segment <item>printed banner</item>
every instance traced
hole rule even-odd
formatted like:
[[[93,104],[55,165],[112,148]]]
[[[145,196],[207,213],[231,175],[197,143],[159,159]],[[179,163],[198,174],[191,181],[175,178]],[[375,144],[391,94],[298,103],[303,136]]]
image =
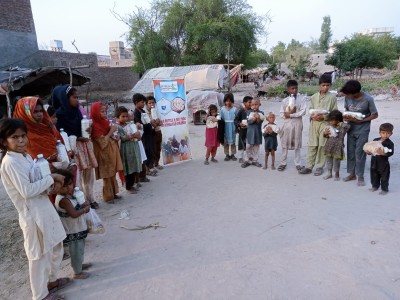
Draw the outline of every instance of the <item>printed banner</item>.
[[[157,110],[162,124],[161,128],[162,132],[162,157],[164,165],[170,164],[191,159],[191,152],[190,148],[188,124],[187,125],[188,115],[184,79],[175,79],[171,80],[153,80],[154,96],[156,100]]]

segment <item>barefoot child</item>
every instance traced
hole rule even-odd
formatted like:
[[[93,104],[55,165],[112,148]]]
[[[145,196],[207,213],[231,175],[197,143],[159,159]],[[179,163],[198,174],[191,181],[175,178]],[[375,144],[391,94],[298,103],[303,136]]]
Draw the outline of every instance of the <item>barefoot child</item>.
[[[138,142],[141,138],[139,131],[133,133],[131,129],[128,124],[129,116],[127,108],[123,106],[119,106],[116,111],[115,115],[119,126],[118,128],[118,132],[121,138],[120,152],[123,165],[123,169],[125,178],[126,190],[132,193],[137,193],[139,186],[139,175],[142,170],[142,161],[140,153],[140,147]]]
[[[389,139],[393,132],[393,125],[389,123],[385,123],[380,125],[379,130],[380,137],[373,140],[376,141],[380,141],[383,147],[386,147],[393,151],[385,153],[381,149],[379,155],[373,156],[371,158],[371,165],[370,174],[372,187],[370,190],[373,192],[377,190],[381,187],[381,192],[378,194],[385,195],[388,193],[389,180],[390,176],[390,170],[389,157],[393,155],[394,151],[394,143]]]
[[[84,259],[85,240],[87,236],[88,232],[86,221],[86,215],[90,209],[90,203],[87,201],[81,206],[73,196],[74,191],[73,178],[73,174],[66,170],[57,170],[56,173],[64,176],[64,184],[62,188],[60,188],[56,197],[55,206],[67,235],[66,239],[64,241],[68,244],[70,257],[71,257],[71,266],[74,272],[73,279],[87,279],[91,274],[87,272],[83,272],[83,270],[88,268],[92,265],[83,263]]]
[[[234,122],[236,115],[237,109],[233,105],[234,101],[234,97],[232,93],[227,93],[224,97],[224,106],[221,110],[221,119],[225,122],[224,131],[224,151],[226,156],[224,160],[227,161],[231,160],[236,162],[237,158],[235,157],[236,151],[236,143],[235,145],[236,130]],[[228,151],[230,147],[230,152]]]
[[[263,168],[263,169],[267,169],[268,167],[268,159],[270,152],[271,154],[271,169],[275,171],[275,151],[277,150],[278,142],[277,138],[278,132],[278,128],[276,124],[275,123],[275,114],[271,112],[269,112],[267,116],[267,120],[268,122],[264,127],[263,134],[264,138],[265,154],[265,164]]]
[[[306,166],[298,172],[301,174],[310,174],[315,164],[316,168],[314,175],[319,177],[323,172],[323,168],[325,164],[325,156],[324,147],[327,140],[324,136],[324,129],[328,126],[327,118],[327,114],[319,113],[310,113],[310,117],[311,121],[309,129],[308,149],[306,159]],[[318,110],[324,110],[329,112],[337,109],[337,99],[333,94],[329,92],[332,83],[332,79],[330,75],[322,75],[319,79],[319,92],[313,95],[312,95],[309,109]]]
[[[251,102],[251,108],[248,119],[247,138],[246,140],[247,144],[247,148],[246,152],[248,160],[242,164],[242,168],[247,168],[250,164],[255,166],[260,167],[263,166],[258,162],[260,145],[262,144],[262,132],[261,127],[263,122],[265,118],[263,112],[258,109],[261,105],[259,99],[253,99]]]
[[[350,127],[348,124],[343,122],[343,117],[342,113],[338,110],[332,110],[328,115],[328,120],[331,127],[326,127],[323,132],[325,138],[327,139],[324,150],[326,159],[327,169],[327,175],[323,178],[326,180],[332,178],[332,170],[334,170],[335,174],[334,180],[336,181],[340,180],[339,174],[340,166],[340,161],[345,159],[344,150],[344,138],[346,134]],[[331,133],[333,129],[334,133]]]
[[[245,159],[246,146],[247,126],[247,118],[251,108],[251,100],[254,99],[250,96],[245,96],[243,99],[243,106],[244,107],[239,110],[235,119],[235,124],[238,129],[239,135],[238,143],[239,157],[239,162],[240,164],[244,163]]]
[[[206,118],[206,138],[205,145],[207,148],[206,153],[206,157],[204,162],[205,166],[209,164],[209,158],[211,154],[211,161],[216,163],[217,162],[218,162],[215,158],[217,151],[217,149],[220,145],[218,138],[218,121],[217,119],[218,109],[216,105],[211,104],[208,108],[208,114]]]
[[[294,80],[289,80],[287,83],[287,90],[290,96],[283,100],[280,110],[280,116],[284,119],[284,123],[280,131],[280,136],[282,148],[282,153],[280,165],[277,171],[285,171],[287,164],[287,160],[288,150],[295,150],[295,158],[294,160],[297,170],[301,170],[301,154],[303,125],[302,118],[306,112],[306,105],[305,98],[298,93],[298,83]]]
[[[31,288],[34,300],[64,299],[55,293],[49,293],[49,290],[66,286],[71,280],[67,278],[57,279],[63,255],[63,247],[62,243],[66,236],[65,231],[58,215],[47,196],[49,188],[53,194],[57,193],[64,183],[64,177],[57,174],[50,174],[42,178],[39,170],[26,150],[28,142],[26,126],[22,120],[5,118],[0,121],[0,147],[3,157],[1,164],[1,180],[6,191],[18,212],[19,222],[24,238],[24,246],[28,261]]]

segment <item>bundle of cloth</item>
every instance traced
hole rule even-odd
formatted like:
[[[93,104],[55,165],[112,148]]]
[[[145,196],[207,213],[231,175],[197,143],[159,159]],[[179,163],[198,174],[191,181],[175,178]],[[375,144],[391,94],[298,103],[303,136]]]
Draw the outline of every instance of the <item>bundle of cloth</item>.
[[[324,109],[311,109],[310,108],[309,113],[311,116],[316,115],[322,114],[325,115],[329,114],[329,111]]]
[[[359,120],[363,120],[365,118],[365,114],[364,116],[363,114],[359,112],[354,112],[346,111],[344,112],[343,113],[343,117],[347,117],[354,118]]]
[[[379,155],[383,152],[384,153],[392,152],[392,150],[386,147],[384,147],[380,141],[370,141],[372,142],[367,142],[363,147],[363,149],[365,152],[375,156],[375,155]]]
[[[332,126],[328,126],[327,125],[326,130],[328,130],[328,133],[329,137],[337,137],[338,133],[339,133],[339,129],[335,128]]]

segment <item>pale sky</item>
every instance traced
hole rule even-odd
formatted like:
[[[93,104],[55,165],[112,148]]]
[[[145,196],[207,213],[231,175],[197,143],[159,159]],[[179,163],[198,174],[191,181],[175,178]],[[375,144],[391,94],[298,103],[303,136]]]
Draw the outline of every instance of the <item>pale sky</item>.
[[[376,27],[394,27],[395,35],[400,35],[400,0],[333,0],[329,1],[313,0],[247,0],[257,14],[264,14],[269,11],[272,21],[268,26],[269,35],[266,44],[264,39],[260,39],[259,47],[269,51],[279,40],[287,43],[293,38],[302,42],[309,41],[311,37],[319,38],[323,15],[331,15],[333,36],[334,40],[340,39],[353,33]],[[70,42],[74,41],[81,53],[95,52],[108,55],[108,42],[115,40],[125,41],[124,35],[129,29],[125,24],[115,19],[110,12],[115,3],[117,12],[124,15],[134,11],[136,7],[148,7],[150,1],[140,0],[31,0],[32,7],[39,48],[43,49],[50,44],[50,40],[63,40],[64,49],[70,52],[77,52]]]

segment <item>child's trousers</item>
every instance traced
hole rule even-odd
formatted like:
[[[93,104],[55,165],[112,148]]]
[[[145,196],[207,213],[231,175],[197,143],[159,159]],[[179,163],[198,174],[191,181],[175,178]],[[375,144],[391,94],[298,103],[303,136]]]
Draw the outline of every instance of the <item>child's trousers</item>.
[[[294,149],[295,153],[295,156],[294,161],[296,166],[300,166],[301,164],[301,151],[300,147],[299,149]],[[287,165],[287,161],[288,149],[286,148],[282,148],[281,161],[281,163],[280,164],[285,166]]]
[[[49,292],[47,286],[48,282],[53,282],[57,280],[58,274],[63,256],[63,246],[62,242],[55,246],[49,251],[44,254],[37,260],[28,260],[29,266],[30,283],[33,296],[32,299],[35,300],[40,300],[46,297]]]
[[[323,146],[309,146],[306,158],[306,167],[310,169],[313,169],[314,165],[318,168],[323,168],[325,164],[325,153],[324,151],[325,147]]]
[[[211,157],[215,158],[214,157],[216,156],[217,148],[219,147],[207,147],[206,154],[206,159],[209,159],[211,153]]]
[[[326,161],[327,169],[330,171],[334,170],[334,172],[339,172],[340,168],[340,160],[330,157],[326,157]]]
[[[89,169],[85,169],[81,170],[80,175],[80,189],[84,192],[86,200],[90,202],[91,203],[95,201],[94,193],[94,189],[95,177],[94,168],[87,168]]]
[[[259,153],[260,145],[258,144],[255,144],[251,145],[247,145],[246,153],[247,153],[248,160],[250,160],[254,162],[257,162],[259,157]]]
[[[84,259],[84,257],[85,239],[81,239],[77,240],[71,241],[69,243],[69,249],[71,260],[71,266],[74,272],[74,274],[78,274],[82,272],[82,266]]]
[[[229,154],[233,155],[236,154],[236,145],[234,144],[230,144],[224,143],[224,151],[225,155],[231,155]],[[230,154],[229,151],[229,147],[230,149]]]
[[[390,174],[390,166],[388,163],[387,166],[381,170],[375,168],[371,168],[370,170],[370,174],[372,187],[377,189],[381,186],[382,191],[388,191],[389,182]]]

